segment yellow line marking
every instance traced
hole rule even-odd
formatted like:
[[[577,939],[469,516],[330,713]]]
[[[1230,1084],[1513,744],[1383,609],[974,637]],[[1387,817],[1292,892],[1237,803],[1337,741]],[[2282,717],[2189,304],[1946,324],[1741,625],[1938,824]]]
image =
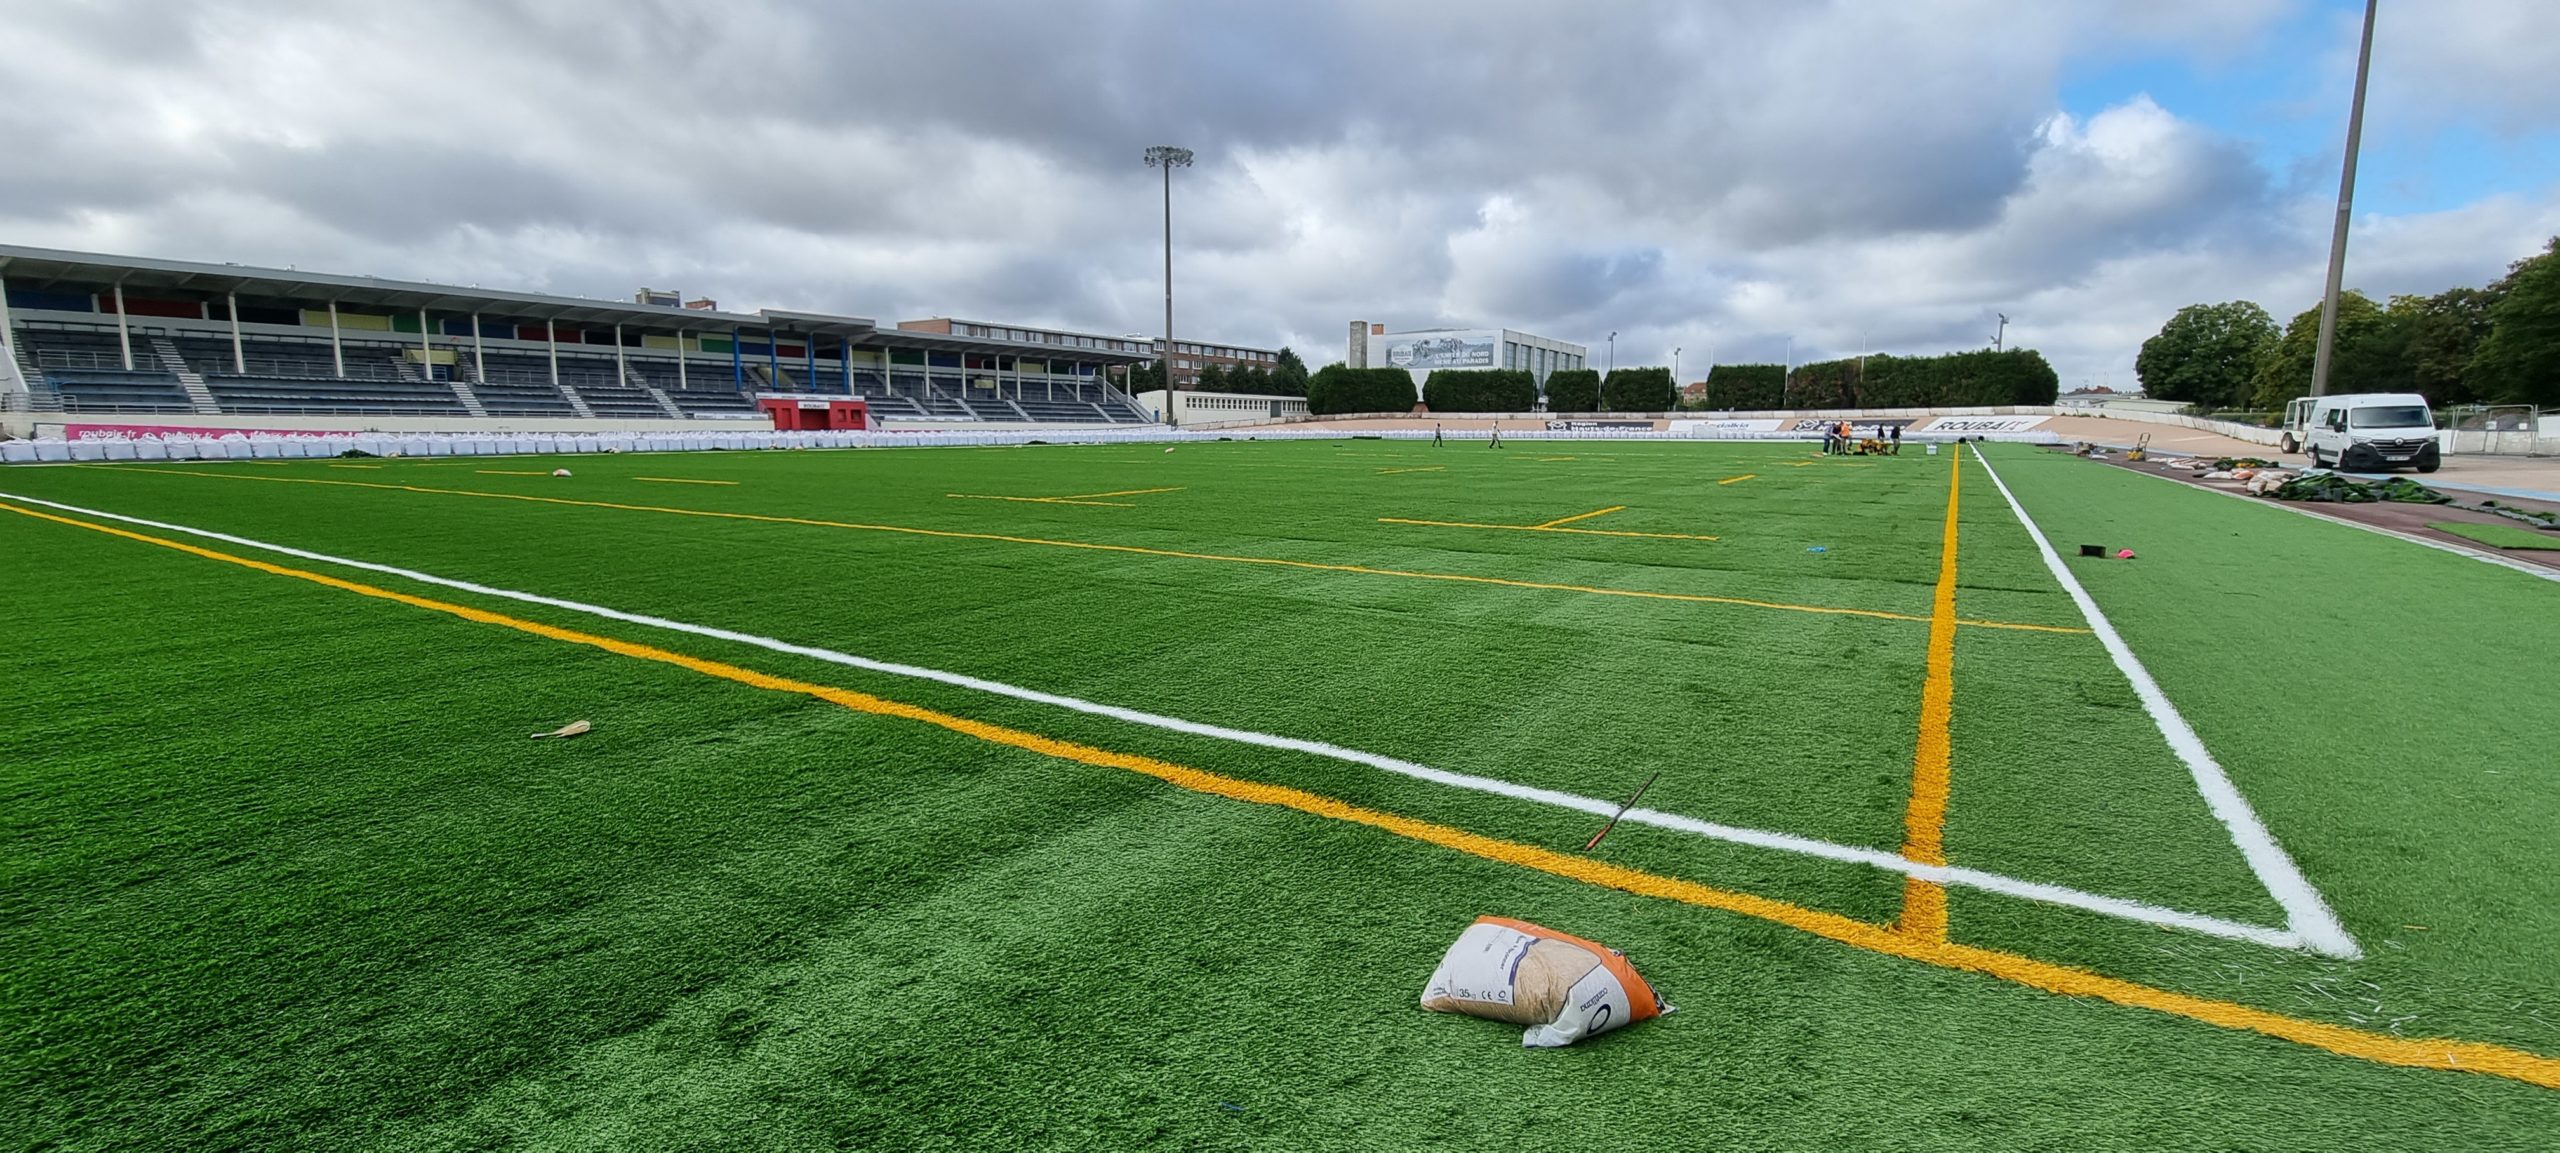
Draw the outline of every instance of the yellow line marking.
[[[734,480],[699,479],[689,478],[670,478],[639,476],[631,479],[648,482],[705,485],[732,486],[742,483]]]
[[[1921,713],[1915,747],[1911,796],[1906,811],[1905,858],[1931,865],[1944,865],[1943,831],[1951,782],[1951,731],[1961,463],[1960,455],[1951,467],[1940,564],[1933,599]],[[1942,884],[1906,877],[1903,906],[1896,930],[1922,939],[1944,941],[1947,933],[1947,897]]]
[[[1137,507],[1132,503],[1091,501],[1057,497],[1030,497],[978,494],[947,493],[945,497],[957,499],[979,499],[1029,503],[1063,504],[1102,507]]]
[[[1727,485],[1756,478],[1758,474],[1745,474],[1720,480],[1716,483],[1720,485]]]
[[[549,477],[551,473],[544,471],[530,471],[488,470],[474,470],[481,474],[494,475]]]
[[[1540,462],[1550,462],[1573,461],[1577,459],[1575,456],[1557,456],[1553,457],[1548,457],[1534,458]]]
[[[1405,473],[1445,471],[1446,465],[1431,466],[1396,468],[1379,470],[1379,475],[1392,475]]]
[[[332,468],[380,470],[386,466],[371,464],[339,463],[333,463],[326,466]]]
[[[1526,526],[1540,529],[1547,529],[1624,510],[1627,506],[1611,506],[1606,508],[1553,520],[1534,526]]]
[[[1107,497],[1145,495],[1181,491],[1184,486],[1164,487],[1082,494],[1073,494],[1055,499],[1068,500],[1081,500]]]
[[[1234,778],[1162,760],[1075,743],[841,688],[804,682],[642,644],[530,621],[0,502],[0,509],[469,620],[672,666],[755,688],[800,694],[866,714],[912,720],[985,741],[1077,763],[1134,772],[1195,792],[1353,823],[1474,857],[1620,891],[1750,916],[1875,953],[1992,977],[2055,994],[2096,999],[2273,1037],[2387,1065],[2478,1073],[2560,1090],[2560,1059],[2488,1043],[2443,1039],[2413,1039],[2319,1022],[2166,990],[2011,953],[1917,937],[1840,915],[1361,807],[1304,790]]]
[[[732,512],[509,493],[437,488],[408,484],[151,468],[132,470],[150,473],[397,491],[753,522],[890,533],[943,539],[976,540],[1137,555],[1483,585],[1687,603],[1719,604],[1920,623],[1928,618],[1880,610],[1800,605],[1707,595],[1634,590],[1263,557],[1202,553],[1114,544]],[[2087,628],[2008,622],[1960,620],[1959,624],[1978,627],[2061,634],[2088,634]],[[1545,531],[1619,535],[1601,530],[1555,529]],[[1004,499],[1048,500],[1056,498],[999,498]]]
[[[1405,518],[1379,518],[1380,523],[1441,527],[1573,534],[1641,538],[1710,541],[1720,540],[1717,536],[1642,532],[1619,530],[1598,530],[1558,527],[1543,525],[1508,525],[1467,522],[1451,522]]]

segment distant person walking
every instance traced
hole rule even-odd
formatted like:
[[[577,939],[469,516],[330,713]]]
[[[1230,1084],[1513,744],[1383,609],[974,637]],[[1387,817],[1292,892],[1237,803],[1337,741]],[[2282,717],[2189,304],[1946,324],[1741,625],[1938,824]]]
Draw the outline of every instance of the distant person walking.
[[[1499,422],[1492,424],[1489,447],[1496,449],[1504,447],[1502,443]]]
[[[1436,447],[1445,447],[1445,443],[1441,425],[1435,421],[1434,430],[1433,445]]]
[[[1892,426],[1890,430],[1891,445],[1890,454],[1898,456],[1903,437],[1903,425],[1897,424]]]

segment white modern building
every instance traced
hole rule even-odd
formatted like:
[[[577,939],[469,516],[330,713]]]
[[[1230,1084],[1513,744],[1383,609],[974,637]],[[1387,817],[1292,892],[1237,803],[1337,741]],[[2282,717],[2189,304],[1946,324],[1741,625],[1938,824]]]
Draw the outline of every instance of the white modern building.
[[[1399,367],[1412,371],[1418,389],[1432,371],[1440,369],[1519,369],[1531,373],[1543,394],[1545,382],[1554,371],[1587,367],[1587,347],[1502,328],[1432,329],[1389,332],[1386,325],[1353,320],[1349,326],[1349,343],[1345,363],[1352,368]]]

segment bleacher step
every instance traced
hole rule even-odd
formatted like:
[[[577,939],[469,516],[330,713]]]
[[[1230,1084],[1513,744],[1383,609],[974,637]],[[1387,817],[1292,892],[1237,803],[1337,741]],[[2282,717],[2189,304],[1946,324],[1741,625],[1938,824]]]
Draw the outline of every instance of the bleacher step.
[[[221,413],[216,399],[207,387],[203,376],[187,365],[174,342],[167,335],[155,335],[148,338],[154,352],[177,379],[196,413],[210,415]]]
[[[684,419],[688,416],[662,389],[643,383],[641,387],[671,419]]]
[[[485,418],[490,415],[471,386],[458,375],[445,382],[463,406],[472,416]]]

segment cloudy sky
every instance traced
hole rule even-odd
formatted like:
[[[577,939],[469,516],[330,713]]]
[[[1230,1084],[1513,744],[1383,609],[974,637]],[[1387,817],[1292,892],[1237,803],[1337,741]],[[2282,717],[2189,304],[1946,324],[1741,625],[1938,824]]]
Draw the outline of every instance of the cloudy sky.
[[[1175,175],[1177,323],[1183,336],[1296,347],[1315,365],[1342,356],[1344,322],[1508,326],[1601,349],[1615,330],[1619,363],[1765,361],[1876,351],[1921,353],[1986,344],[2002,311],[2011,341],[2045,349],[2069,386],[2129,383],[2134,349],[2180,304],[2247,296],[2288,317],[2319,295],[2361,8],[2327,0],[1843,0],[1839,2],[1014,2],[815,3],[622,0],[403,4],[0,0],[0,242],[622,297],[644,283],[759,306],[900,318],[951,315],[1118,333],[1160,329],[1160,186],[1140,154],[1159,142],[1195,148],[1199,166]],[[2348,283],[2379,295],[2483,282],[2560,230],[2560,4],[2547,0],[2383,0]]]

